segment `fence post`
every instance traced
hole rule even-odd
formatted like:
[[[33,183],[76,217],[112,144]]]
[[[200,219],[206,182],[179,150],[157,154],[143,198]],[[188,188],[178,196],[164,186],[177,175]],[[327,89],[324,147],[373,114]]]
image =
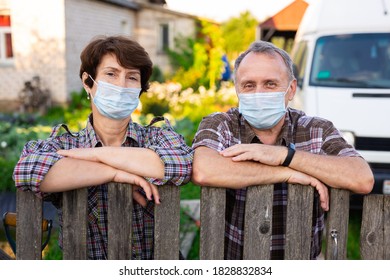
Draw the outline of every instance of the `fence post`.
[[[132,256],[132,219],[133,209],[132,186],[128,184],[113,183],[109,183],[108,188],[108,259],[113,260],[130,260]]]
[[[87,207],[88,188],[83,188],[77,190],[67,191],[63,193],[63,205],[62,209],[63,213],[63,259],[68,260],[87,260],[87,220],[88,216]]]
[[[330,209],[327,214],[326,235],[326,243],[325,258],[329,260],[343,260],[347,259],[347,246],[348,232],[350,197],[350,191],[340,189],[330,188]]]
[[[383,245],[384,253],[384,259],[386,260],[390,260],[390,195],[384,195],[384,247]]]
[[[390,196],[384,195],[376,195],[372,194],[364,197],[362,221],[360,239],[360,250],[362,259],[370,260],[374,260],[390,259],[390,236],[389,238],[390,231]]]
[[[161,205],[155,205],[154,211],[155,223],[154,237],[155,235],[154,252],[154,259],[159,260],[175,260],[179,259],[180,241],[180,187],[167,185],[158,187],[161,200]]]
[[[287,214],[286,221],[286,234],[285,259],[288,260],[303,260],[310,259],[310,254],[311,242],[313,205],[314,193],[314,188],[307,186],[289,184],[288,189]]]
[[[226,190],[225,188],[209,187],[201,187],[201,201],[200,220],[201,224],[200,235],[200,260],[224,260],[224,247],[225,225]]]
[[[251,260],[256,259],[270,259],[270,247],[272,231],[272,220],[273,198],[273,185],[264,185],[260,186],[256,186],[248,187],[246,196],[244,236],[244,246],[243,259],[247,259]]]
[[[16,197],[17,208],[16,233],[16,259],[21,260],[38,260],[42,259],[41,245],[42,243],[42,200],[29,191],[23,191],[17,190]]]

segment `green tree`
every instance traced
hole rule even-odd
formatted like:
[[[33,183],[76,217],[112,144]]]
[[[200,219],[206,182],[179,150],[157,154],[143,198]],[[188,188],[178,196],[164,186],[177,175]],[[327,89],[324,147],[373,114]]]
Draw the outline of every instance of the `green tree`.
[[[175,70],[175,73],[171,80],[182,84],[183,88],[187,88],[191,87],[195,89],[199,88],[201,86],[208,88],[215,88],[217,83],[220,78],[223,68],[222,57],[224,53],[223,48],[224,42],[220,26],[214,23],[208,21],[202,20],[197,33],[196,39],[179,37],[175,39],[175,50],[169,50],[168,53],[171,63]]]
[[[248,11],[240,13],[239,17],[232,17],[227,21],[223,23],[221,27],[222,31],[222,35],[224,39],[225,43],[224,48],[226,51],[229,60],[231,61],[235,60],[240,53],[246,49],[255,40],[256,36],[256,28],[258,24],[258,20]]]

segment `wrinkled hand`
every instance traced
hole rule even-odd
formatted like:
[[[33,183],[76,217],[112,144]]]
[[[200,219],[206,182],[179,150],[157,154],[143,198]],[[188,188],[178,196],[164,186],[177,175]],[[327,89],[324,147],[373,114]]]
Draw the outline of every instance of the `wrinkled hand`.
[[[221,155],[225,157],[231,157],[233,161],[256,161],[268,165],[274,166],[278,166],[282,164],[287,155],[288,151],[287,147],[262,144],[237,144],[220,152]]]
[[[67,157],[77,159],[92,161],[97,162],[99,161],[97,157],[97,153],[99,150],[99,148],[73,148],[75,149],[65,150],[59,150],[58,149],[57,154]]]
[[[131,184],[133,189],[133,199],[138,203],[144,207],[146,207],[147,202],[145,198],[138,190],[143,189],[145,193],[148,200],[154,199],[156,204],[160,204],[160,198],[157,187],[153,184],[149,182],[145,179],[143,177],[126,172],[118,169],[113,180],[114,182]]]
[[[328,188],[321,182],[317,179],[304,173],[297,171],[294,170],[292,174],[287,180],[287,182],[292,184],[309,185],[315,188],[318,192],[320,196],[320,201],[321,207],[324,211],[328,211],[329,209],[329,195]]]

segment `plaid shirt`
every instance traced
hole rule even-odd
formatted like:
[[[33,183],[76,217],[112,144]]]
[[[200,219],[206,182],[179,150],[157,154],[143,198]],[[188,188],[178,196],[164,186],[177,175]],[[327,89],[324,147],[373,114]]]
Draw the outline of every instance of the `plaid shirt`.
[[[353,147],[347,144],[333,124],[327,120],[307,116],[301,111],[288,108],[285,117],[285,122],[275,145],[286,145],[290,143],[295,143],[296,149],[324,155],[351,156],[360,156]],[[236,144],[261,143],[261,139],[257,137],[249,125],[239,113],[237,108],[233,108],[225,113],[216,113],[204,118],[201,123],[193,141],[193,148],[205,146],[217,151],[221,151]],[[236,190],[228,188],[226,200],[227,209],[226,214],[225,243],[225,259],[242,259],[243,253],[243,237],[246,188]],[[273,212],[271,246],[271,259],[284,259],[287,195],[288,189],[286,183],[279,183],[275,182],[273,198]],[[318,192],[315,192],[313,212],[312,238],[311,245],[311,258],[315,259],[321,251],[322,233],[324,226],[324,214],[320,206]]]
[[[14,180],[17,188],[25,191],[29,190],[35,192],[38,196],[52,200],[59,209],[59,222],[62,227],[62,215],[59,200],[61,194],[49,194],[40,192],[40,185],[46,174],[55,163],[62,158],[56,151],[62,149],[100,147],[102,144],[93,128],[92,114],[87,123],[86,128],[75,134],[70,132],[65,125],[59,125],[54,128],[50,137],[46,140],[30,141],[25,145],[19,161],[14,170]],[[150,182],[159,185],[168,184],[178,186],[185,184],[191,179],[193,152],[191,148],[186,145],[183,137],[174,132],[167,119],[165,126],[161,128],[152,126],[156,122],[164,119],[160,117],[153,119],[149,126],[144,127],[130,121],[127,132],[127,136],[122,146],[127,147],[141,147],[148,148],[156,152],[164,163],[165,169],[164,179],[145,178]],[[88,187],[88,259],[107,259],[107,203],[108,199],[107,184]],[[134,202],[133,221],[133,236],[132,259],[153,259],[154,225],[154,203],[150,200],[145,208]],[[65,128],[67,133],[57,136],[61,127]],[[62,234],[60,234],[60,247],[62,243]]]

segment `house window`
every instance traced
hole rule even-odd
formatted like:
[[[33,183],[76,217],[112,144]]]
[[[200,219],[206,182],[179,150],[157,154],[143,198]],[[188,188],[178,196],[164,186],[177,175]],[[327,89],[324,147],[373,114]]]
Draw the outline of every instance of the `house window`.
[[[164,24],[160,24],[160,51],[164,52],[168,50],[169,48],[169,25],[165,23]]]
[[[11,27],[11,23],[10,16],[8,15],[0,15],[0,63],[7,62],[11,61],[13,57],[12,42]]]

